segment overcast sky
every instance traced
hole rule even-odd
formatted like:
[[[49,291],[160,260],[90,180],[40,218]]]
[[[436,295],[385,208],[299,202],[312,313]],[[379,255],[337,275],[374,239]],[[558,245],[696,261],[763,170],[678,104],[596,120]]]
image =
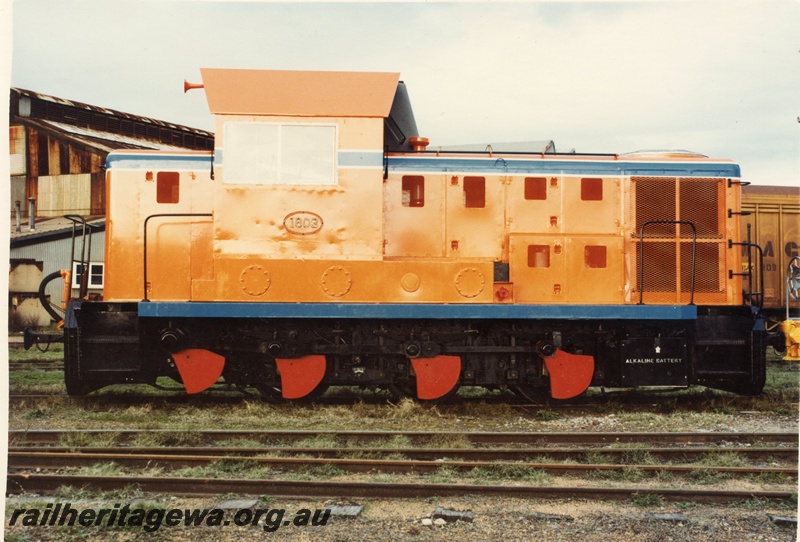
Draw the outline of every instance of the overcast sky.
[[[800,3],[775,1],[755,2],[517,3],[279,3],[217,1],[69,0],[12,0],[11,86],[209,130],[214,127],[202,91],[182,92],[183,79],[200,82],[200,67],[271,69],[380,71],[399,72],[407,85],[420,132],[436,145],[553,139],[559,151],[626,152],[644,149],[684,149],[741,162],[744,179],[757,184],[800,185]]]

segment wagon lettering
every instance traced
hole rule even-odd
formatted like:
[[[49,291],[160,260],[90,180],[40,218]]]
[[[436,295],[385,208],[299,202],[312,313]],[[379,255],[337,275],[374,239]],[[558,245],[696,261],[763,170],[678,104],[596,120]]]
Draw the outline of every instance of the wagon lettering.
[[[323,221],[321,217],[315,213],[307,211],[297,211],[286,216],[284,220],[284,226],[289,233],[304,235],[316,233],[323,227]]]

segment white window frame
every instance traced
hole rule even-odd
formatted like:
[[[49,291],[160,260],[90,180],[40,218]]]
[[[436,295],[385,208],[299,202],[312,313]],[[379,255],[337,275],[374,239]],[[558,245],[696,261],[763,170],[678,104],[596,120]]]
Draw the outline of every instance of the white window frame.
[[[102,289],[104,288],[104,262],[91,261],[89,264],[90,271],[87,289],[91,290]],[[78,268],[81,264],[80,262],[73,262],[72,266],[71,283],[71,289],[80,289],[80,276]],[[99,266],[99,270],[100,284],[92,284],[92,276],[99,276],[96,274],[94,275],[90,272],[94,271],[97,266]]]
[[[338,184],[338,125],[334,123],[295,123],[230,121],[225,123],[225,146],[223,152],[223,184],[287,185],[296,186],[329,186]],[[284,144],[291,140],[293,128],[310,128],[319,128],[331,130],[331,138],[321,137],[322,145],[312,137],[300,141],[313,148],[294,150]],[[302,153],[312,159],[316,151],[318,160],[305,172],[299,172],[286,164],[292,158],[292,154]],[[242,139],[261,139],[263,147],[255,144],[247,145]],[[238,134],[236,128],[245,128]],[[316,143],[319,148],[313,149]]]

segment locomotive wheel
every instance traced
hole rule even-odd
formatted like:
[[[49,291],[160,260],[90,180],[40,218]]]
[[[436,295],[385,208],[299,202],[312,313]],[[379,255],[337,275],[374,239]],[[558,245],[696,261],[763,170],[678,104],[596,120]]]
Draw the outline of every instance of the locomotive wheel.
[[[395,400],[401,400],[407,398],[411,399],[422,404],[440,404],[447,403],[455,397],[460,387],[460,382],[455,385],[449,392],[439,398],[431,399],[421,399],[417,397],[417,393],[416,384],[412,381],[410,382],[406,380],[402,381],[395,380],[393,384],[388,385],[387,389]]]
[[[83,383],[81,378],[75,374],[75,371],[65,367],[65,385],[68,396],[83,396],[92,391],[85,383]]]
[[[89,387],[80,373],[78,350],[78,341],[77,330],[73,328],[65,331],[64,362],[64,373],[66,390],[68,395],[73,396],[83,396],[94,390]]]
[[[258,383],[260,384],[255,384],[256,389],[258,390],[262,397],[262,398],[271,403],[280,403],[283,399],[281,395],[280,389],[263,383]]]
[[[264,399],[271,403],[304,404],[312,403],[320,399],[328,389],[329,385],[323,382],[318,385],[312,392],[302,397],[294,399],[283,398],[281,388],[264,383],[258,383],[255,386],[261,394]]]
[[[511,389],[516,395],[532,403],[547,403],[550,397],[548,388],[539,386],[535,386],[527,384],[518,384]]]
[[[393,399],[398,401],[407,398],[416,399],[416,393],[415,386],[406,382],[402,382],[395,381],[395,383],[388,385],[386,388],[390,393]]]

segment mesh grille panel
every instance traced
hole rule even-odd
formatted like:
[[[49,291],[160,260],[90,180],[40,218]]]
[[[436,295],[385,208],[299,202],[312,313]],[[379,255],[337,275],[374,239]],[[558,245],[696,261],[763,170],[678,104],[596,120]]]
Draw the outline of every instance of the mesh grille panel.
[[[695,292],[717,293],[721,290],[719,273],[720,245],[716,243],[706,243],[698,242],[696,255]],[[681,291],[691,291],[692,242],[682,242],[681,247]]]
[[[698,238],[721,238],[724,223],[719,214],[719,192],[722,186],[720,181],[716,179],[679,179],[680,220],[691,221],[696,226]],[[681,225],[681,237],[691,237],[692,232],[690,227]]]
[[[676,292],[676,243],[664,242],[650,242],[644,244],[644,292]],[[641,263],[641,247],[637,243],[636,250],[637,255],[636,262],[636,271],[638,275]],[[637,281],[637,290],[641,282]]]
[[[653,302],[669,302],[678,298],[688,301],[688,294],[692,288],[692,227],[672,224],[650,224],[644,231],[644,249],[642,255],[639,240],[642,225],[651,220],[679,221],[691,221],[697,229],[696,263],[694,281],[695,293],[703,295],[725,295],[726,279],[719,270],[725,266],[725,238],[726,217],[724,210],[725,189],[724,180],[712,178],[630,177],[633,191],[631,215],[635,218],[635,230],[630,231],[630,238],[635,241],[636,266],[634,272],[636,279],[634,290],[638,291],[642,281],[639,275],[642,258],[644,264],[643,287],[645,298]],[[682,294],[677,296],[679,288]]]
[[[642,224],[652,220],[676,220],[676,179],[668,178],[632,177],[635,193],[636,209],[635,207],[636,229],[631,235],[638,238]],[[667,224],[654,224],[647,226],[645,233],[646,238],[663,237],[675,237],[675,225]]]

